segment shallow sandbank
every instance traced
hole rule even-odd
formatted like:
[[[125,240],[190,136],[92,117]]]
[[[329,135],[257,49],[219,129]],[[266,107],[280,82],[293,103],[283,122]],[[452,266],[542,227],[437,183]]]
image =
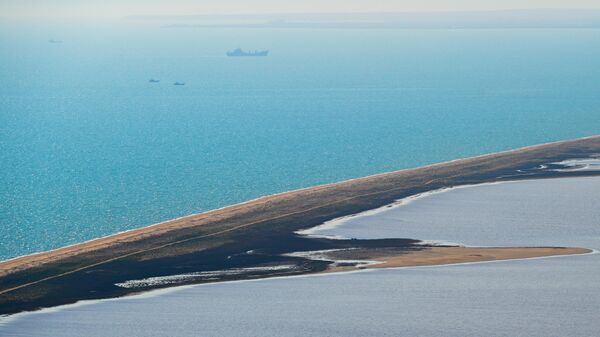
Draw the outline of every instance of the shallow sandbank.
[[[552,256],[586,254],[594,251],[585,248],[569,247],[432,247],[428,249],[415,251],[409,251],[401,254],[385,256],[376,256],[371,259],[382,263],[368,265],[363,268],[378,268],[407,267],[450,264],[504,260],[520,259]]]
[[[350,271],[358,269],[387,268],[408,267],[429,266],[480,262],[523,259],[584,254],[593,253],[591,249],[575,247],[475,247],[453,246],[427,246],[423,249],[399,249],[395,248],[334,250],[326,252],[319,252],[304,254],[307,256],[332,262],[324,272],[335,272]]]

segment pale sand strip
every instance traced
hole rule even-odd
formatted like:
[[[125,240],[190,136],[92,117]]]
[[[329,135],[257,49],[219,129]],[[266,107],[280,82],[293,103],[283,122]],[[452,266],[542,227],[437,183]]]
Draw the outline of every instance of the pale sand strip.
[[[371,259],[382,263],[368,265],[364,268],[382,268],[405,267],[425,266],[477,262],[519,259],[565,255],[569,255],[586,254],[594,251],[586,248],[567,247],[433,247],[429,249],[418,251],[413,251],[403,254],[391,256],[378,256]]]

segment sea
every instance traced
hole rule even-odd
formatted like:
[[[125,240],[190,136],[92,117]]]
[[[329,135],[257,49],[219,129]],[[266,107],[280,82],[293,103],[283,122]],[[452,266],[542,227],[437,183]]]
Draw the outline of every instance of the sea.
[[[0,260],[38,252],[229,205],[278,192],[551,141],[600,134],[600,29],[262,29],[173,27],[157,21],[128,19],[75,21],[1,20],[0,25]],[[226,57],[226,51],[239,47],[248,50],[269,49],[269,57]]]

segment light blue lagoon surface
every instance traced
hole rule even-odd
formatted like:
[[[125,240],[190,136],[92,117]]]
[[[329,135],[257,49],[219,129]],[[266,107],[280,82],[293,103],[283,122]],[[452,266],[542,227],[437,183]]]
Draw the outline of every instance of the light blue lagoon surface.
[[[597,336],[600,325],[597,318],[600,299],[600,254],[447,266],[393,269],[354,273],[200,285],[114,300],[107,300],[18,315],[0,324],[0,335],[8,337],[17,336],[90,336],[259,336],[431,336],[435,337],[524,336],[538,337]],[[383,230],[373,218],[362,224],[361,233],[376,233],[385,237],[406,232],[422,235],[439,234],[440,238],[465,239],[473,244],[503,245],[512,243],[533,245],[558,244],[600,248],[600,178],[569,178],[488,185],[454,190],[420,199],[410,204],[379,213]],[[361,225],[356,222],[342,225],[330,234],[347,235],[348,227],[356,233]]]
[[[411,238],[434,241],[457,243],[472,246],[577,246],[600,249],[600,178],[594,177],[585,178],[564,178],[550,180],[532,180],[475,185],[441,190],[402,200],[392,207],[385,207],[353,216],[334,220],[324,225],[311,229],[310,233],[315,235],[338,236],[349,238],[375,239],[380,238]]]
[[[0,259],[36,252],[231,204],[272,193],[538,143],[599,134],[600,30],[284,30],[190,29],[162,28],[162,23],[126,21],[61,24],[38,21],[16,23],[2,21],[0,29]],[[260,58],[227,58],[225,52],[239,46],[245,49],[270,49],[270,56]],[[185,86],[172,86],[175,81],[186,82]],[[161,83],[149,83],[150,78],[160,79]]]

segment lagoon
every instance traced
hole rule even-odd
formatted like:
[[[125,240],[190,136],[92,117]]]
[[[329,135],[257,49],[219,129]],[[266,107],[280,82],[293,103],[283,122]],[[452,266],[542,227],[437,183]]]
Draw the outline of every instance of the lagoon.
[[[114,335],[145,336],[233,335],[242,336],[361,336],[365,335],[404,336],[426,335],[431,336],[594,336],[600,327],[596,324],[597,304],[600,300],[600,254],[430,267],[390,269],[355,273],[297,277],[187,286],[119,299],[103,300],[16,315],[0,322],[0,333],[4,336],[99,336]],[[435,238],[457,240],[462,238],[470,244],[504,245],[537,244],[576,245],[600,249],[600,211],[596,206],[600,201],[600,177],[551,179],[479,185],[474,187],[459,188],[417,199],[405,205],[387,209],[368,218],[354,217],[352,223],[341,224],[330,234],[343,236],[360,230],[363,236],[372,231],[374,236],[384,237],[393,233],[438,234]],[[376,217],[385,220],[377,225]]]

